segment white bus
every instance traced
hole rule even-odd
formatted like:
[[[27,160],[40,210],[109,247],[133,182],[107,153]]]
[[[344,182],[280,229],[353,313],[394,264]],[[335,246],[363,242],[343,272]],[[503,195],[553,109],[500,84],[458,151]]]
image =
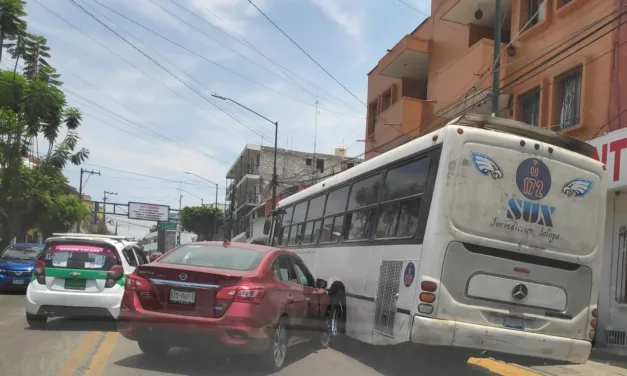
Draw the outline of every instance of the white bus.
[[[487,350],[581,363],[588,359],[595,330],[599,274],[601,270],[606,199],[606,167],[591,158],[594,150],[589,144],[571,137],[510,120],[477,115],[466,115],[442,128],[323,181],[280,202],[272,224],[273,244],[295,251],[318,278],[325,279],[332,298],[332,329],[370,344],[383,345],[410,342],[422,344]]]

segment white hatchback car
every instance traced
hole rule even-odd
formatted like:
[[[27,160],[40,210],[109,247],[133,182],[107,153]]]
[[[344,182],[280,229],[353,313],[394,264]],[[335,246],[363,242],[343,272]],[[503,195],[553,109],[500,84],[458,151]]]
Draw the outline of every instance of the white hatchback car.
[[[149,262],[138,244],[125,237],[104,235],[67,233],[69,234],[55,234],[46,240],[44,250],[34,269],[31,282],[28,287],[26,297],[26,316],[29,326],[33,328],[42,328],[49,317],[77,316],[86,317],[107,317],[117,319],[119,314],[126,276],[134,271],[137,266]]]

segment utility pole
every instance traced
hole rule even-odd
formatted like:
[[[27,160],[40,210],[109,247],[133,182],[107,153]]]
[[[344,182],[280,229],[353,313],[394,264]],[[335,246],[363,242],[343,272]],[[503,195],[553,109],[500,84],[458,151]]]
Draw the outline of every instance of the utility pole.
[[[106,227],[106,202],[109,197],[114,195],[118,195],[118,193],[106,191],[105,189],[104,193],[103,202],[103,224],[104,222]],[[110,196],[107,196],[108,195]]]
[[[317,179],[317,162],[316,153],[317,139],[318,117],[318,99],[316,96],[315,107],[315,130],[314,139],[313,158],[313,162],[312,162],[314,174],[313,176],[314,180],[314,185]]]
[[[179,222],[177,225],[177,230],[176,241],[177,245],[180,245],[180,241],[181,237],[180,233],[181,228],[180,221],[181,220],[180,216],[181,214],[182,200],[183,196],[181,191],[180,194],[181,192],[179,199]]]
[[[495,0],[495,15],[493,29],[494,27],[494,54],[493,75],[491,105],[492,103],[492,117],[499,117],[499,103],[500,81],[500,52],[502,15],[501,14],[501,0]]]
[[[81,167],[80,173],[79,194],[79,200],[82,205],[83,201],[83,174],[86,173],[90,175],[101,175],[100,171],[96,172],[92,170],[89,171],[82,168]],[[80,222],[78,222],[77,225],[77,230],[76,228],[77,233],[80,232]]]

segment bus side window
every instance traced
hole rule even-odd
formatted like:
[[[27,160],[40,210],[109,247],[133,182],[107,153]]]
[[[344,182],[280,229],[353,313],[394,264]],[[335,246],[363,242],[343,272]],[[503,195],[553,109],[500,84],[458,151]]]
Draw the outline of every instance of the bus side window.
[[[353,183],[348,203],[347,214],[346,227],[343,239],[352,240],[369,239],[374,229],[374,225],[376,218],[376,211],[379,198],[379,193],[381,189],[381,183],[382,173],[370,176]]]
[[[321,233],[322,243],[337,243],[341,237],[343,224],[344,213],[346,208],[349,189],[348,184],[332,191],[328,195],[324,212],[324,218],[322,224]]]
[[[410,237],[414,236],[418,228],[420,207],[428,178],[430,160],[427,156],[390,169],[386,175],[382,191],[382,202],[375,237],[377,238]]]

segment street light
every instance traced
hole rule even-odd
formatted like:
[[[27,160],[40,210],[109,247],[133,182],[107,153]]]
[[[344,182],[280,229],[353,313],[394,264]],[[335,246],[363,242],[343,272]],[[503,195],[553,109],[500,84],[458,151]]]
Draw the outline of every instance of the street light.
[[[215,185],[215,204],[216,210],[218,207],[218,184],[211,181],[205,178],[193,173],[184,171],[184,174],[191,175],[196,177],[207,182]],[[213,232],[214,236],[214,240],[215,240],[217,229],[217,222],[218,221],[214,220],[214,230]],[[202,206],[202,202],[201,200],[201,204]]]
[[[178,189],[182,192],[184,192],[189,194],[199,199],[200,201],[201,199],[201,206],[204,206],[204,200],[203,198],[196,195],[188,191],[182,189]]]
[[[218,99],[229,101],[243,108],[265,120],[271,123],[275,126],[274,143],[274,158],[273,165],[272,188],[272,210],[274,211],[276,208],[276,199],[277,177],[277,163],[278,125],[278,121],[273,121],[269,119],[255,111],[249,108],[230,98],[222,96],[216,94],[212,94],[212,96]]]
[[[213,182],[198,175],[193,173],[184,171],[184,174],[191,175],[195,176],[205,181],[214,185],[215,185],[216,190],[215,191],[215,201],[216,209],[218,206],[218,184]]]

